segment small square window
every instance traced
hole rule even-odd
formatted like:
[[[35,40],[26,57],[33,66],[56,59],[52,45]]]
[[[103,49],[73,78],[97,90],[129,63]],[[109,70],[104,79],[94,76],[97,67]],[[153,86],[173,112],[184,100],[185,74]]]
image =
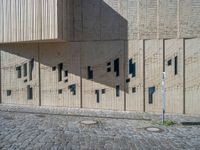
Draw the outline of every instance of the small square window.
[[[107,89],[102,89],[102,94],[105,94],[106,90]]]
[[[58,94],[62,94],[62,89],[59,89],[58,92]]]
[[[129,83],[130,81],[130,79],[126,79],[126,83]]]
[[[24,82],[25,84],[27,81],[27,79],[25,79]]]
[[[11,96],[11,90],[7,90],[7,96]]]
[[[110,66],[111,64],[111,62],[109,62],[108,61],[107,66]]]
[[[107,68],[107,72],[111,72],[111,68],[109,68],[111,67]]]
[[[136,93],[136,87],[133,87],[132,89],[132,93]]]
[[[170,65],[171,67],[172,62],[171,58],[170,61],[169,59],[167,63],[169,67]]]
[[[67,79],[63,82],[67,83],[68,81],[68,79]]]

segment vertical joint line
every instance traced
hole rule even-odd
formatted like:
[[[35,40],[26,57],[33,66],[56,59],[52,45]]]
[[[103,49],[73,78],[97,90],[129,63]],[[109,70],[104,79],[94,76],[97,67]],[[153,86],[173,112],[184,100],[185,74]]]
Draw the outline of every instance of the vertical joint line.
[[[126,63],[126,59],[124,59],[123,63],[124,61],[124,81],[123,79],[124,83],[124,111],[126,111],[126,94],[127,90],[126,85],[126,65],[127,67]],[[126,53],[128,58],[128,48],[126,46],[126,42],[129,42],[125,40],[124,41],[124,58],[126,57]],[[126,51],[126,47],[127,49],[127,54]]]
[[[165,72],[165,39],[163,39],[163,72]]]
[[[183,114],[187,113],[185,111],[185,39],[183,39]]]
[[[40,57],[40,45],[38,42],[38,71],[39,75],[38,73],[39,79],[39,106],[41,106],[41,70]]]
[[[143,40],[143,112],[147,111],[146,110],[145,101],[145,40]]]
[[[80,108],[83,108],[83,99],[82,92],[83,94],[82,90],[83,86],[82,81],[82,45],[80,42]]]

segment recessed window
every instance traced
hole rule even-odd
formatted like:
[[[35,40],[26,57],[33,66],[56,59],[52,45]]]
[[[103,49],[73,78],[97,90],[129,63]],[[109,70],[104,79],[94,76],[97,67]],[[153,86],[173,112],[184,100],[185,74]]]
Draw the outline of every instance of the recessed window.
[[[107,68],[107,72],[111,72],[111,68],[109,68],[111,67]]]
[[[171,67],[172,62],[171,58],[170,61],[169,59],[167,63],[169,67],[170,65]]]
[[[32,75],[34,67],[34,59],[31,59],[30,63],[29,61],[29,79],[31,82],[32,78]]]
[[[63,82],[67,83],[68,81],[68,79],[67,79]]]
[[[107,89],[102,89],[102,94],[105,94],[106,90]]]
[[[56,66],[54,66],[53,68],[52,66],[52,71],[55,71],[56,70]]]
[[[27,87],[27,98],[28,100],[32,100],[33,98],[33,89],[29,84]]]
[[[116,87],[116,97],[119,97],[120,95],[120,86],[118,84]]]
[[[59,89],[58,92],[58,94],[62,94],[62,89]]]
[[[72,95],[76,95],[76,84],[71,84],[73,85],[69,85],[68,89],[69,89],[72,94]]]
[[[65,73],[65,77],[68,77],[68,71],[66,69]]]
[[[96,102],[99,103],[100,103],[100,94],[99,90],[95,90],[96,98]]]
[[[92,71],[91,66],[88,66],[88,79],[93,79],[93,69]]]
[[[119,76],[120,72],[119,65],[119,59],[118,57],[115,61],[114,59],[114,71],[116,74],[116,76]]]
[[[7,96],[11,96],[11,90],[7,90]]]
[[[136,87],[133,87],[132,89],[132,93],[136,93]]]
[[[21,71],[21,66],[17,66],[19,67],[16,67],[17,75],[18,78],[21,78],[22,74],[21,73],[22,69]]]
[[[25,78],[27,75],[27,64],[26,62],[23,66],[23,74]]]
[[[155,87],[150,87],[148,90],[149,100],[149,104],[153,104],[153,95],[155,92]]]
[[[27,81],[27,79],[25,79],[24,82],[25,84]]]
[[[126,83],[129,83],[130,81],[130,79],[126,79]]]
[[[62,81],[62,75],[63,63],[59,63],[61,64],[58,64],[58,81]]]
[[[178,57],[176,55],[174,63],[174,74],[177,75],[178,73]]]
[[[133,78],[134,77],[136,76],[136,63],[133,63],[133,60],[131,58],[129,61],[129,74],[131,74]]]
[[[107,66],[110,66],[111,64],[111,62],[109,62],[108,61]]]

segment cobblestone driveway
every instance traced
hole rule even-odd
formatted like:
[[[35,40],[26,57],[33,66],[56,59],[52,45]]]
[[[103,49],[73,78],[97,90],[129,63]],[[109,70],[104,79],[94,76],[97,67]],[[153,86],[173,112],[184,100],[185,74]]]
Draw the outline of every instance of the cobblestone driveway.
[[[38,114],[34,114],[21,112],[10,112],[0,111],[0,149],[43,149],[76,149],[83,149],[87,150],[100,149],[100,150],[107,149],[122,149],[120,150],[136,149],[200,149],[200,126],[185,126],[177,125],[170,127],[165,127],[160,125],[156,125],[150,121],[140,120],[117,119],[85,117],[71,116],[58,115]],[[151,127],[155,126],[163,129],[163,132],[153,133],[145,130],[144,127]],[[84,125],[79,122],[83,120],[98,120],[98,125]]]

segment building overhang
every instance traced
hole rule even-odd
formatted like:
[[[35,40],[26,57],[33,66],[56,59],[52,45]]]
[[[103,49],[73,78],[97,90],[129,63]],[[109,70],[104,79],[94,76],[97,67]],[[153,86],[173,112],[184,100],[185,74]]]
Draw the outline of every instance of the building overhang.
[[[67,38],[67,1],[65,0],[9,0],[0,0],[0,44],[10,43],[35,42],[51,42],[62,41],[66,42]]]

